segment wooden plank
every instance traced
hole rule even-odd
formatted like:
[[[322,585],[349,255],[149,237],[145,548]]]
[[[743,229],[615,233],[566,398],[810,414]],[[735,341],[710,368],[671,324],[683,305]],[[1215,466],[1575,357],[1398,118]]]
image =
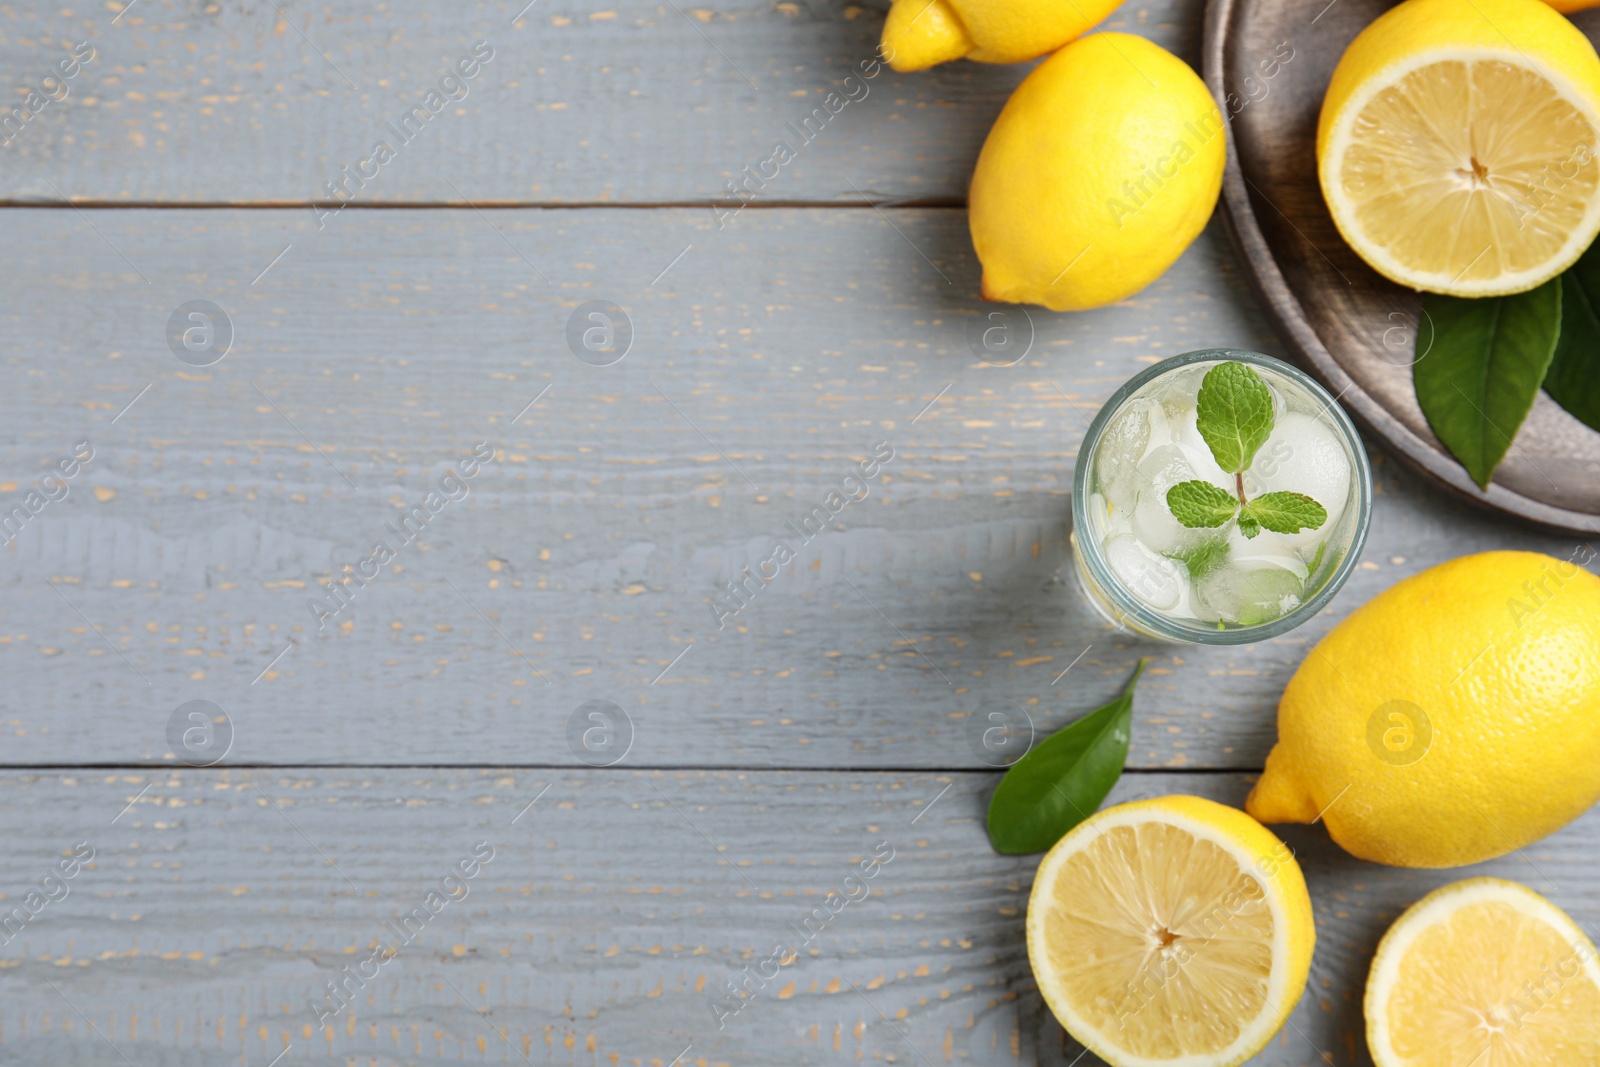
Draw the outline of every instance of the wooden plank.
[[[73,847],[87,842],[95,858],[0,951],[0,1064],[265,1064],[289,1046],[288,1064],[505,1062],[667,1064],[688,1046],[683,1063],[975,1062],[1072,1064],[1079,1051],[1044,1010],[1029,974],[1021,928],[1034,860],[993,855],[980,827],[992,775],[437,770],[213,770],[0,774],[0,810],[8,827],[4,905],[11,908]],[[1591,929],[1600,918],[1600,816],[1592,814],[1524,854],[1456,872],[1405,871],[1356,862],[1329,844],[1319,826],[1287,834],[1314,891],[1319,940],[1310,988],[1285,1031],[1255,1064],[1365,1063],[1359,1003],[1371,950],[1389,921],[1427,890],[1471,873],[1513,877],[1545,893]],[[867,856],[889,857],[893,855],[766,989],[718,1030],[712,1006],[721,983],[762,959]],[[415,934],[381,969],[360,962],[459,863],[481,842],[494,854]],[[1249,786],[1239,775],[1154,773],[1127,777],[1112,800],[1190,792],[1238,804]],[[305,1004],[349,964],[372,979],[321,1034]]]
[[[1014,701],[1048,731],[1114,693],[1142,653],[1159,657],[1141,692],[1131,757],[1137,766],[1259,767],[1274,737],[1274,701],[1312,638],[1391,581],[1467,551],[1522,545],[1568,557],[1574,546],[1445,502],[1378,458],[1378,504],[1366,563],[1325,617],[1276,642],[1217,651],[1136,644],[1108,630],[1080,597],[1066,563],[1072,459],[1090,413],[1149,359],[1215,343],[1276,350],[1212,232],[1148,293],[1115,308],[1073,316],[1034,311],[1035,346],[1016,366],[986,366],[967,347],[976,272],[959,210],[899,210],[893,227],[868,210],[751,212],[720,236],[700,211],[500,212],[428,210],[349,213],[320,234],[308,216],[281,211],[12,210],[0,410],[0,511],[8,512],[76,441],[91,441],[95,456],[0,556],[0,645],[10,765],[169,760],[168,717],[191,698],[220,704],[237,730],[232,760],[250,762],[575,764],[567,722],[586,700],[615,701],[634,723],[628,765],[975,767],[965,719],[987,700]],[[324,629],[307,604],[319,585],[370,550],[479,441],[493,441],[499,458]],[[897,453],[858,502],[720,631],[712,599],[832,491],[880,439]],[[215,300],[233,319],[233,351],[208,368],[175,359],[163,332],[172,310],[190,299]],[[634,320],[633,351],[609,368],[579,362],[563,338],[577,303],[614,299]]]
[[[8,132],[0,199],[303,204],[329,198],[324,185],[367,158],[369,181],[348,191],[363,203],[695,201],[729,197],[725,186],[784,140],[798,156],[758,192],[762,200],[962,199],[982,138],[1025,68],[956,63],[914,76],[892,72],[846,84],[877,51],[885,1],[815,0],[698,5],[634,0],[599,7],[579,0],[542,0],[512,25],[525,0],[467,4],[438,0],[401,0],[375,8],[297,3],[193,5],[175,0],[112,0],[107,5],[14,5],[0,12],[0,67],[13,75],[10,109],[36,90],[37,113]],[[1104,25],[1146,35],[1198,65],[1201,0],[1130,0]],[[481,40],[494,56],[433,107],[438,111],[404,141],[392,129],[471,54]],[[94,57],[70,79],[45,82],[76,41],[89,41]],[[816,135],[792,134],[820,107]],[[381,140],[395,156],[380,165],[371,151]]]

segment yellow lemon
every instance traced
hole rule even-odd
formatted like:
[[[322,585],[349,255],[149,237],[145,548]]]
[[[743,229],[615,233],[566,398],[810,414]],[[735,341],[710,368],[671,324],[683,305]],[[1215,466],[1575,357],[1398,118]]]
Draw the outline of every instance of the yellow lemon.
[[[1433,891],[1402,914],[1381,940],[1368,977],[1365,1000],[1369,1048],[1377,1067],[1509,1067],[1516,1065],[1575,1065],[1600,1063],[1600,968],[1593,945],[1563,911],[1524,886],[1498,879],[1477,877]]]
[[[882,53],[896,71],[915,71],[961,57],[987,63],[1012,63],[1032,59],[1056,49],[1086,32],[1116,8],[1121,0],[894,0],[882,32]]]
[[[1071,43],[1038,66],[1016,89],[994,124],[981,151],[969,192],[969,220],[974,244],[983,267],[982,296],[991,300],[1042,304],[1054,310],[1077,310],[1107,305],[1135,293],[1160,276],[1204,228],[1219,195],[1226,154],[1223,119],[1202,80],[1182,61],[1144,38],[1118,33],[1098,33]]]
[[[1304,877],[1289,848],[1243,812],[1202,798],[1178,795],[1123,804],[1097,812],[1062,838],[1042,860],[1034,879],[1026,920],[1028,954],[1041,994],[1065,1030],[1113,1067],[1173,1063],[1191,1067],[1233,1067],[1260,1050],[1281,1027],[1304,991],[1314,947],[1314,920]]]
[[[1534,288],[1568,267],[1600,232],[1600,164],[1595,148],[1600,129],[1600,59],[1582,32],[1540,0],[1408,0],[1381,16],[1354,39],[1335,70],[1321,110],[1317,138],[1319,180],[1333,220],[1350,246],[1380,274],[1411,288],[1468,297],[1514,293]]]
[[[1600,798],[1600,580],[1576,562],[1528,552],[1499,551],[1457,558],[1400,582],[1356,610],[1317,644],[1291,679],[1278,706],[1278,740],[1245,807],[1263,823],[1323,821],[1336,843],[1359,858],[1400,866],[1438,868],[1478,862],[1529,845],[1572,821]]]
[[[1600,0],[1544,0],[1554,9],[1563,13],[1573,13],[1600,5]]]

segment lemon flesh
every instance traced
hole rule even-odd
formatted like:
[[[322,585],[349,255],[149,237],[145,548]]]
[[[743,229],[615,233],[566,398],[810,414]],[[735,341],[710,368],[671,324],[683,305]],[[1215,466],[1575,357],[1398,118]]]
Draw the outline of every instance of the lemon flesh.
[[[1072,831],[1045,857],[1036,876],[1027,918],[1029,954],[1041,992],[1066,1030],[1113,1066],[1179,1062],[1192,1067],[1223,1067],[1241,1062],[1265,1044],[1280,1027],[1304,988],[1314,941],[1314,926],[1304,880],[1291,854],[1273,835],[1243,813],[1200,798],[1177,796],[1107,808]]]
[[[1600,1062],[1600,970],[1592,944],[1562,911],[1522,885],[1481,877],[1445,887],[1425,897],[1399,918],[1382,940],[1369,975],[1366,997],[1369,1047],[1378,1067],[1539,1067]]]
[[[1324,103],[1318,134],[1319,177],[1333,219],[1350,246],[1381,274],[1411,288],[1460,296],[1500,295],[1532,289],[1568,267],[1600,231],[1600,162],[1595,148],[1600,127],[1600,60],[1581,32],[1539,0],[1487,0],[1469,5],[1452,0],[1408,0],[1363,30],[1340,61]]]

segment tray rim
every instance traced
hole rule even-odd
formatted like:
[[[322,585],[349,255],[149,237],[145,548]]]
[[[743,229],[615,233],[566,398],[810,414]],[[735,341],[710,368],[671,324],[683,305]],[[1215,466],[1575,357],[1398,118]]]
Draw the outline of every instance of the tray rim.
[[[1294,290],[1289,286],[1262,231],[1249,198],[1249,181],[1243,174],[1230,124],[1222,193],[1226,228],[1252,290],[1295,361],[1336,394],[1360,427],[1424,479],[1456,499],[1561,533],[1600,534],[1600,515],[1562,508],[1528,497],[1492,482],[1487,492],[1479,490],[1456,460],[1440,447],[1419,436],[1363,390],[1327,350],[1312,327]],[[1202,76],[1224,116],[1227,112],[1222,77],[1226,32],[1236,0],[1207,0],[1202,35]]]

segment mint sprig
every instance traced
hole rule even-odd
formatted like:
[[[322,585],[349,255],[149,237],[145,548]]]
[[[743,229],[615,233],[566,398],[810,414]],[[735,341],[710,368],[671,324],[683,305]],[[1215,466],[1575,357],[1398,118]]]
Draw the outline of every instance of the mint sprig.
[[[1208,482],[1201,480],[1190,480],[1172,486],[1167,493],[1167,502],[1173,514],[1184,526],[1194,528],[1209,528],[1224,525],[1239,509],[1239,501],[1230,493]]]
[[[1197,429],[1222,471],[1235,475],[1236,487],[1234,494],[1199,478],[1179,483],[1169,488],[1166,499],[1173,516],[1188,528],[1218,528],[1237,516],[1239,530],[1247,539],[1257,537],[1262,529],[1284,534],[1319,528],[1328,520],[1325,507],[1307,495],[1285,491],[1266,493],[1252,500],[1246,496],[1243,477],[1276,424],[1272,397],[1266,383],[1254,369],[1239,362],[1224,362],[1207,371],[1197,395]]]
[[[1327,512],[1316,500],[1303,494],[1285,491],[1266,493],[1244,504],[1241,512],[1266,529],[1277,533],[1292,534],[1304,529],[1317,529],[1327,520]]]
[[[1205,375],[1197,397],[1197,428],[1221,468],[1228,473],[1241,473],[1249,467],[1256,453],[1269,437],[1274,424],[1274,411],[1272,397],[1267,385],[1253,368],[1239,362],[1225,362],[1214,367]]]

